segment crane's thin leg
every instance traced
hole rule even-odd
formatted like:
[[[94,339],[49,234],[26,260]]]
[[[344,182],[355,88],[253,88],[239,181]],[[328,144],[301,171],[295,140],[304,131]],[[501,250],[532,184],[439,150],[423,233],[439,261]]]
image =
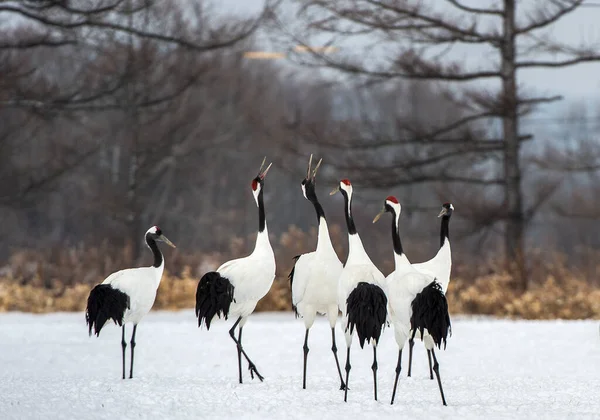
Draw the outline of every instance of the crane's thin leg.
[[[373,352],[374,360],[371,368],[372,368],[373,373],[374,385],[374,399],[377,400],[377,367],[378,369],[377,358],[376,345],[374,345],[373,348]]]
[[[239,338],[237,341],[235,338],[235,329],[241,320],[240,316],[229,331],[229,334],[236,344],[238,356],[238,363],[239,383],[241,384],[243,383],[241,365],[241,347],[239,343],[241,338],[241,329],[239,333]]]
[[[255,365],[250,359],[249,357],[244,350],[241,343],[241,334],[242,328],[240,328],[240,338],[239,342],[240,348],[242,353],[246,359],[249,365],[248,368],[250,372],[252,380],[253,378],[254,380],[254,374],[258,377],[261,382],[265,379],[264,378],[258,371]]]
[[[238,341],[235,337],[234,332],[235,327],[238,325],[242,318],[243,317],[239,317],[237,321],[235,322],[233,326],[229,331],[230,336],[236,343],[238,350],[246,359],[249,365],[250,374],[252,379],[254,379],[254,373],[259,378],[261,382],[265,379],[257,370],[256,367],[245,352],[241,343],[241,332],[242,328],[240,328],[240,338]]]
[[[130,374],[129,378],[131,379],[133,377],[133,373],[134,353],[134,349],[136,345],[135,338],[136,333],[137,329],[137,324],[134,324],[131,340],[130,344],[131,346],[131,353],[130,370]]]
[[[238,362],[239,384],[240,383],[241,385],[242,381],[242,359],[241,348],[238,344],[237,348]],[[242,329],[241,327],[238,331],[238,342],[240,342],[241,344],[242,334]]]
[[[432,380],[434,379],[433,374],[432,365],[431,350],[427,350],[429,366],[430,378]]]
[[[351,369],[350,360],[350,347],[348,347],[347,350],[347,355],[345,367],[346,375],[346,379],[345,383],[346,385],[344,395],[344,402],[347,402],[347,396],[349,381],[349,373]]]
[[[411,377],[412,365],[412,361],[414,342],[414,331],[412,335],[412,336],[409,340],[409,354],[408,373],[407,377]]]
[[[121,343],[122,349],[122,379],[126,378],[125,374],[126,370],[126,365],[125,358],[126,348],[127,344],[125,340],[125,325],[123,325],[122,328],[122,339]]]
[[[392,403],[393,405],[396,392],[398,381],[400,375],[401,369],[402,349],[400,349],[399,352],[398,360],[395,372],[396,372],[395,380],[394,384],[392,397],[391,400],[391,405]]]
[[[337,348],[335,338],[335,329],[334,327],[330,330],[332,330],[332,352],[333,352],[336,364],[341,383],[340,390],[345,390],[346,388],[342,375],[341,371],[337,354]]]
[[[439,372],[439,364],[435,355],[435,353],[433,349],[431,349],[431,353],[433,358],[434,363],[433,366],[433,371],[435,372],[437,379],[443,404],[445,406],[447,405],[446,402],[444,394],[440,377]]]
[[[309,329],[306,329],[306,331],[303,349],[304,356],[303,373],[303,389],[306,389],[306,380],[307,362],[307,358],[309,350],[308,345],[308,341]]]

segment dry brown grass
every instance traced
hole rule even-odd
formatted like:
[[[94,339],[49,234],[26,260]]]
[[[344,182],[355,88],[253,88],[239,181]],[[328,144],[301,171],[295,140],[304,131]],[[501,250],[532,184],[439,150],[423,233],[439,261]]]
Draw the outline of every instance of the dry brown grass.
[[[550,275],[543,284],[532,285],[525,293],[518,293],[508,288],[513,280],[507,273],[497,273],[477,278],[472,284],[461,279],[452,279],[447,295],[451,314],[480,314],[504,317],[531,319],[586,319],[591,318],[600,319],[600,289],[594,288],[586,283],[575,278],[571,279],[565,283],[560,284]]]
[[[591,284],[591,273],[600,272],[600,259],[598,254],[587,251],[590,257],[580,270],[570,267],[563,255],[531,252],[530,288],[524,293],[514,291],[512,276],[496,260],[469,266],[456,262],[453,268],[453,277],[447,294],[452,314],[477,314],[530,319],[573,319],[600,318],[600,288]],[[128,260],[129,250],[125,249],[118,255],[109,256],[107,246],[85,250],[51,250],[46,253],[23,251],[14,254],[7,265],[0,268],[0,311],[20,311],[40,313],[59,311],[84,311],[90,287],[103,280],[104,274],[133,264]],[[154,308],[172,310],[194,307],[197,282],[203,273],[215,268],[222,262],[251,248],[253,237],[233,239],[227,255],[216,254],[196,256],[173,253],[169,254],[169,272],[164,273]],[[257,311],[285,311],[291,309],[290,291],[287,276],[292,266],[292,257],[314,246],[316,229],[306,233],[293,226],[278,238],[271,238],[278,263],[277,275],[271,290],[258,304]],[[335,243],[342,243],[343,232],[335,225],[330,230]]]

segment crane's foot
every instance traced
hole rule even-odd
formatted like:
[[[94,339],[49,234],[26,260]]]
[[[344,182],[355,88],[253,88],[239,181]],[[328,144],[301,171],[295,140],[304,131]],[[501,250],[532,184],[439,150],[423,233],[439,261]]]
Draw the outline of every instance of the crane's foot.
[[[258,379],[262,382],[263,382],[264,378],[258,371],[253,363],[249,363],[249,367],[248,368],[250,372],[252,380],[253,378],[254,380],[254,375],[256,375]]]

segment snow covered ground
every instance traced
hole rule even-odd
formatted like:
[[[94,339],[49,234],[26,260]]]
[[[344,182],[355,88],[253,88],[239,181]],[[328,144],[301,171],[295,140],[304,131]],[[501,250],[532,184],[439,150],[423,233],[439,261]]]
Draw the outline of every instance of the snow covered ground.
[[[120,329],[111,324],[102,331],[100,338],[88,337],[83,313],[39,315],[12,313],[0,314],[0,419],[188,418],[301,419],[469,418],[506,419],[524,418],[564,419],[600,418],[600,341],[598,321],[569,322],[565,321],[539,322],[454,318],[453,333],[446,351],[437,351],[448,405],[442,407],[436,383],[428,379],[426,353],[421,343],[416,344],[412,379],[406,377],[407,350],[395,405],[389,405],[398,351],[391,330],[385,330],[379,350],[379,401],[372,400],[372,348],[361,350],[356,342],[353,347],[348,403],[344,403],[331,351],[330,332],[325,320],[319,319],[311,331],[307,390],[301,390],[303,324],[290,313],[252,315],[244,330],[244,347],[266,379],[263,383],[251,380],[244,362],[245,384],[237,384],[236,347],[227,334],[231,322],[216,322],[209,332],[197,328],[193,311],[151,312],[138,328],[134,380],[121,380]],[[337,331],[340,362],[345,362],[345,347],[342,334]]]

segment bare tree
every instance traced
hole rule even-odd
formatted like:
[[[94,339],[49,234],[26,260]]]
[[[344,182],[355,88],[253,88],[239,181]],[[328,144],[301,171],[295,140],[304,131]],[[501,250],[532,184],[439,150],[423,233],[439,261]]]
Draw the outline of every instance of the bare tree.
[[[440,83],[440,89],[461,111],[446,123],[423,124],[417,131],[413,124],[402,124],[412,134],[411,141],[419,146],[433,143],[448,144],[455,141],[462,146],[456,150],[444,151],[434,158],[439,162],[453,158],[462,151],[475,155],[499,155],[500,171],[497,176],[478,178],[486,183],[502,187],[504,197],[500,211],[492,212],[505,221],[504,243],[507,260],[516,267],[517,288],[527,288],[524,237],[527,220],[548,194],[543,194],[527,209],[522,188],[522,141],[530,137],[520,133],[519,120],[540,105],[559,100],[558,96],[535,95],[516,82],[518,70],[541,68],[552,69],[600,60],[600,54],[594,45],[570,45],[548,34],[553,25],[567,15],[584,6],[584,0],[552,0],[535,4],[510,0],[475,6],[456,0],[437,2],[414,0],[359,0],[345,1],[323,0],[297,0],[303,24],[297,31],[287,29],[280,17],[275,19],[279,29],[284,31],[293,42],[304,45],[309,54],[295,54],[295,59],[305,65],[335,69],[350,75],[376,81],[403,79]],[[363,46],[369,40],[368,47],[359,53],[327,55],[311,48],[312,35],[329,36],[326,44],[341,43],[349,46],[348,39],[359,37]],[[474,177],[465,178],[443,171],[431,176],[412,177],[408,176],[392,177],[395,185],[407,182],[442,180],[459,184],[473,184]],[[492,51],[489,60],[472,64],[455,51],[460,48],[464,51]],[[403,144],[396,136],[379,142],[375,139],[359,142],[359,147],[372,146],[380,143]],[[500,137],[491,139],[495,119],[500,122]],[[387,179],[393,168],[386,167],[384,172]],[[429,157],[423,162],[415,161],[416,167],[429,162]],[[491,81],[483,88],[479,81]],[[373,53],[384,50],[384,56]],[[382,48],[374,47],[376,40]]]
[[[585,104],[581,102],[572,106],[570,110],[557,118],[557,126],[562,122],[570,123],[560,127],[553,127],[556,138],[548,142],[540,153],[529,157],[527,161],[544,176],[557,176],[561,178],[563,187],[551,203],[551,207],[554,213],[564,220],[585,220],[594,221],[600,217],[600,210],[597,199],[599,191],[600,171],[600,115]],[[593,227],[587,226],[588,231]]]
[[[248,19],[211,19],[211,9],[205,1],[191,3],[183,1],[165,3],[154,0],[104,0],[96,2],[85,2],[76,6],[67,1],[47,0],[0,0],[0,19],[11,20],[16,29],[4,33],[0,40],[0,50],[20,51],[43,48],[52,50],[52,54],[56,54],[56,50],[66,50],[72,54],[74,46],[84,53],[75,60],[71,56],[71,65],[77,68],[85,68],[86,58],[102,53],[103,48],[115,40],[129,40],[135,43],[143,42],[168,49],[178,48],[191,54],[205,54],[232,47],[252,36],[275,3],[268,1],[259,15]],[[89,83],[74,84],[69,90],[61,90],[51,97],[42,96],[25,98],[21,97],[6,98],[0,104],[6,106],[46,107],[74,109],[104,109],[118,106],[103,99],[126,87],[117,73],[110,83],[92,87]],[[142,105],[150,106],[162,100],[167,100],[185,89],[191,82],[187,80],[180,85],[174,84],[171,92],[162,92],[162,96],[150,96]],[[21,69],[24,74],[35,69],[31,68]]]
[[[153,145],[138,139],[159,122],[157,116],[189,91],[203,82],[212,58],[221,51],[239,52],[236,48],[252,37],[267,12],[274,4],[269,1],[258,15],[247,19],[216,19],[207,2],[161,2],[153,0],[107,0],[77,3],[53,0],[0,0],[0,20],[12,23],[0,36],[0,74],[0,115],[8,120],[33,121],[25,128],[31,131],[41,128],[27,137],[23,135],[23,124],[16,136],[9,123],[2,134],[5,155],[12,163],[5,168],[0,195],[0,205],[19,207],[24,199],[53,185],[67,173],[74,172],[98,152],[115,149],[128,158],[129,188],[127,194],[131,210],[129,214],[131,236],[140,234],[135,191],[140,184],[140,175],[153,159],[148,157]],[[92,134],[94,114],[100,112],[113,117],[126,108],[130,113],[122,122],[128,133],[122,130],[102,140],[89,141],[100,136]],[[64,118],[71,119],[75,125],[80,121],[78,134],[88,129],[88,137],[75,146],[67,144],[64,138],[46,136],[49,120],[65,128]],[[34,151],[38,159],[30,159],[27,165],[17,164],[20,154],[18,150]]]

